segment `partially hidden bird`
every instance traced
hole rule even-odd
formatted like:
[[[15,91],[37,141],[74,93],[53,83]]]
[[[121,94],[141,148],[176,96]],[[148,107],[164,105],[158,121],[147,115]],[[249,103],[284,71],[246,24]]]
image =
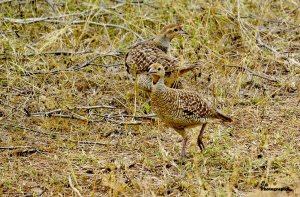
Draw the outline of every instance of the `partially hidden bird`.
[[[168,53],[172,39],[179,35],[189,34],[183,29],[182,24],[169,24],[163,28],[157,36],[152,40],[145,41],[135,45],[130,48],[127,53],[125,59],[126,71],[134,77],[136,75],[139,81],[138,83],[141,88],[146,91],[151,91],[151,82],[152,80],[150,76],[145,74],[149,71],[149,66],[154,63],[159,63],[163,65],[165,70],[165,84],[169,87],[180,87],[177,82],[179,77],[185,73],[199,66],[199,64],[181,65],[180,61],[172,56]]]

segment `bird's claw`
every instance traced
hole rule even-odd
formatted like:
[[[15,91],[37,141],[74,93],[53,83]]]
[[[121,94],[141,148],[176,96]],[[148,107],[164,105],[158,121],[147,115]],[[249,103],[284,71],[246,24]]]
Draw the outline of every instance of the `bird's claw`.
[[[197,139],[199,140],[197,142],[199,147],[201,151],[203,151],[205,147],[204,144],[201,139]]]

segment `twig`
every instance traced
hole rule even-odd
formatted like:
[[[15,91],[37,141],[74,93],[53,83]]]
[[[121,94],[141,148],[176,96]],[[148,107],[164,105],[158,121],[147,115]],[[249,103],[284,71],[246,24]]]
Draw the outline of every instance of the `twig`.
[[[0,4],[11,2],[14,0],[2,0],[1,2],[0,0]]]
[[[33,148],[30,146],[10,146],[8,147],[0,147],[0,150],[12,150],[22,148]]]
[[[64,72],[77,71],[91,65],[93,65],[92,63],[98,58],[104,56],[109,56],[113,54],[111,54],[98,54],[98,55],[91,59],[85,62],[80,65],[77,65],[66,69],[58,70],[54,70],[47,72],[40,71],[36,72],[26,71],[25,70],[24,75],[27,76],[42,74],[56,74],[60,72]],[[114,54],[115,56],[117,53]],[[120,54],[119,52],[118,54]]]
[[[85,62],[82,64],[77,66],[71,67],[65,70],[66,71],[74,71],[79,70],[88,66],[98,58],[101,56],[99,55],[95,56],[95,57],[91,59],[86,62]]]
[[[29,128],[24,127],[15,125],[11,125],[0,123],[0,125],[4,126],[5,127],[9,127],[21,129],[29,131],[36,133],[43,134],[47,136],[51,136],[55,133],[48,133],[41,131],[36,130]],[[80,144],[88,144],[103,145],[107,145],[106,143],[90,141],[84,141],[72,140],[67,138],[61,137],[63,141],[68,141]],[[29,146],[13,146],[13,148],[11,147],[0,147],[0,149],[9,149],[26,148],[33,148]],[[57,134],[56,132],[55,134]]]
[[[82,196],[78,189],[76,188],[75,187],[73,184],[71,175],[69,175],[69,184],[73,191],[80,197],[82,197]]]
[[[255,72],[248,68],[242,66],[230,65],[226,65],[226,67],[234,67],[248,72],[255,76],[268,80],[274,82],[279,82],[279,80],[273,77],[269,76],[265,74],[260,74]]]
[[[83,21],[74,21],[70,23],[73,24],[79,24],[86,23],[94,25],[108,27],[112,27],[122,29],[126,31],[130,32],[137,36],[140,40],[144,40],[144,38],[140,35],[134,31],[126,27],[114,24],[108,23],[102,23],[90,21],[86,21],[82,20]],[[66,23],[66,21],[52,21],[54,22],[59,22]],[[51,22],[50,20],[46,20],[50,22]]]
[[[91,120],[80,115],[72,112],[71,111],[71,115],[68,115],[71,117],[69,118],[76,119],[89,122],[98,122],[95,120]]]
[[[142,119],[152,119],[158,116],[154,115],[156,114],[152,114],[143,116],[139,116],[129,115],[121,114],[119,115],[102,115],[99,117],[108,118],[123,118],[128,117]]]
[[[159,9],[159,7],[154,5],[152,5],[149,3],[145,2],[142,0],[138,1],[134,1],[130,2],[127,3],[127,2],[123,4],[134,4],[132,5],[136,4],[145,5],[151,7],[155,9]],[[123,1],[119,0],[114,0],[114,1],[119,3],[123,3]]]
[[[30,116],[50,116],[55,113],[60,112],[63,110],[59,108],[60,109],[55,109],[50,111],[42,112],[36,112],[32,113],[27,110],[23,109],[25,110],[27,115]]]
[[[93,106],[79,106],[67,108],[70,110],[77,109],[91,109],[102,108],[115,109],[117,108],[113,106],[103,105],[97,105]]]
[[[42,17],[34,18],[21,19],[7,18],[3,18],[3,20],[5,20],[9,22],[20,23],[30,23],[42,21],[52,19],[57,19],[69,17],[73,16],[84,15],[87,13],[91,13],[92,11],[97,10],[100,8],[98,7],[96,8],[94,8],[80,12],[68,14],[53,16]],[[6,0],[8,1],[4,1],[0,2],[0,4],[12,1],[13,0]],[[109,9],[114,9],[115,5],[114,7],[109,7]],[[104,12],[106,11],[104,10],[100,10]],[[110,13],[105,13],[108,14]]]
[[[44,21],[52,19],[62,18],[66,16],[62,15],[61,16],[49,17],[51,16],[46,17],[34,18],[18,19],[12,18],[3,18],[4,21],[15,23],[24,24],[28,24],[38,22]]]
[[[58,19],[72,16],[83,15],[86,13],[89,13],[100,8],[94,8],[82,12],[67,14],[54,16],[50,16],[34,18],[19,19],[9,18],[3,18],[3,20],[5,20],[9,22],[17,23],[26,24],[37,22],[38,22],[51,19]]]
[[[21,129],[29,131],[36,133],[37,133],[49,136],[50,134],[45,132],[36,130],[29,128],[23,127],[21,126],[8,124],[0,123],[0,125],[6,128],[14,128]]]
[[[2,19],[8,22],[23,24],[27,24],[44,21],[46,22],[59,23],[67,23],[72,25],[83,24],[87,24],[100,26],[117,28],[122,29],[126,31],[130,32],[137,36],[139,39],[144,40],[143,37],[134,31],[126,27],[120,25],[109,23],[105,23],[90,21],[80,20],[69,22],[70,21],[58,20],[51,19],[54,17],[44,17],[40,18],[32,18],[20,19],[8,18],[4,18]]]
[[[57,113],[57,112],[61,112],[64,111],[60,108],[52,110],[51,111],[41,112],[34,112],[32,113],[25,109],[24,109],[27,115],[30,116],[52,116],[50,115]],[[113,106],[103,105],[96,105],[94,106],[82,106],[68,107],[69,110],[80,109],[91,109],[102,108],[115,109],[117,108]]]
[[[79,70],[88,66],[94,61],[101,56],[99,55],[97,55],[97,56],[80,65],[76,66],[61,70],[55,70],[48,72],[35,72],[25,71],[24,74],[25,76],[29,76],[39,74],[56,74],[60,72],[67,71],[74,71]]]
[[[123,6],[127,4],[126,3],[120,2],[120,3],[115,5],[115,6],[108,7],[104,7],[104,9],[115,9]]]
[[[46,0],[46,1],[50,6],[52,10],[53,10],[55,14],[58,14],[58,11],[56,6],[54,2],[52,1],[54,0]]]
[[[257,34],[256,39],[259,44],[258,47],[261,48],[259,45],[260,45],[266,48],[272,52],[277,56],[292,63],[297,66],[300,67],[300,63],[293,58],[288,57],[280,54],[277,50],[263,42],[261,39],[260,34],[258,31]]]
[[[109,67],[123,66],[125,64],[123,63],[117,63],[115,64],[89,64],[92,65],[102,67],[108,68]]]
[[[80,141],[74,140],[66,139],[64,140],[68,141],[80,144],[89,144],[102,145],[106,145],[108,144],[100,142],[86,141]]]
[[[109,120],[111,119],[107,120],[109,121],[116,124],[121,125],[138,125],[142,124],[142,121],[127,122],[121,122],[113,120]]]
[[[78,55],[85,54],[96,53],[93,51],[80,51],[76,52],[72,51],[50,51],[48,52],[32,53],[20,54],[19,56],[23,57],[27,57],[41,55],[66,55],[64,56],[71,55]],[[4,53],[0,53],[0,55],[5,55],[3,56],[11,55],[15,57],[16,54],[15,53],[11,53],[8,52]],[[102,56],[107,56],[103,54]],[[110,56],[110,54],[106,55],[109,56]],[[4,58],[8,58],[10,57],[6,57]],[[1,31],[0,33],[1,35]]]
[[[47,112],[42,112],[30,113],[30,115],[35,116],[39,116],[54,117],[67,118],[80,120],[90,122],[101,122],[104,120],[93,119],[89,119],[72,112],[69,116],[69,114],[64,114],[62,113],[56,114],[56,112],[62,112],[61,108]],[[120,125],[138,125],[143,123],[141,121],[127,122],[121,122],[114,120],[108,119],[112,117],[106,116],[108,117],[104,117],[106,120],[112,123]]]
[[[53,55],[51,54],[56,55],[74,55],[83,54],[94,53],[94,52],[90,50],[91,51],[76,51],[78,52],[70,51],[52,51],[37,53],[21,54],[24,56],[28,56],[43,55]]]
[[[300,9],[300,6],[297,7],[291,10],[286,14],[289,15],[291,14],[299,9]]]
[[[50,114],[48,113],[45,114],[41,113],[31,114],[31,115],[36,117],[40,116],[45,117],[54,117],[67,118],[80,120],[90,122],[99,122],[99,120],[94,120],[88,119],[75,113],[71,113],[70,115],[68,114],[58,113],[60,114],[52,113],[52,111],[49,112],[51,112]]]
[[[138,4],[145,5],[151,7],[155,9],[159,9],[159,7],[154,5],[150,5],[152,4],[146,2],[142,0],[138,1],[132,1],[131,4]]]
[[[74,113],[70,114],[72,115],[64,114],[51,114],[50,118],[51,117],[54,117],[67,118],[80,120],[85,121],[90,123],[93,122],[91,123],[99,122],[103,122],[103,120],[93,119],[89,119]],[[142,121],[126,122],[122,122],[114,120],[108,119],[105,120],[107,121],[115,124],[122,125],[137,125],[142,124]],[[40,115],[36,115],[34,116],[38,116]],[[42,116],[41,114],[40,116]],[[109,118],[108,116],[107,118]]]
[[[278,20],[274,19],[277,21],[281,22],[282,23],[284,22],[282,21],[284,18],[288,18],[286,17],[288,16],[299,9],[300,9],[300,6],[297,7],[291,10],[286,13],[286,16],[282,16],[277,19]]]
[[[16,33],[17,35],[18,30],[12,30],[8,31],[0,31],[0,34],[5,34],[12,33]]]
[[[81,116],[77,114],[73,113],[71,115],[59,113],[58,115],[55,111],[54,109],[53,111],[47,112],[46,113],[40,112],[35,113],[31,114],[30,115],[34,117],[56,117],[65,118],[76,119],[85,121],[90,122],[98,122],[100,121],[88,119]],[[56,112],[60,112],[62,111],[58,111]]]

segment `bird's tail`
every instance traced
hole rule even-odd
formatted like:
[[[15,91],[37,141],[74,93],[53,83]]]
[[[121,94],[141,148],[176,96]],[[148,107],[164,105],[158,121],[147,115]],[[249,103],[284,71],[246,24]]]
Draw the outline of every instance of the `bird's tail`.
[[[185,73],[190,71],[195,68],[199,68],[203,65],[199,63],[192,63],[194,64],[190,64],[186,65],[179,69],[179,74],[181,75],[185,74]]]
[[[216,118],[220,119],[226,122],[232,122],[233,121],[232,118],[229,117],[219,112],[216,113]]]

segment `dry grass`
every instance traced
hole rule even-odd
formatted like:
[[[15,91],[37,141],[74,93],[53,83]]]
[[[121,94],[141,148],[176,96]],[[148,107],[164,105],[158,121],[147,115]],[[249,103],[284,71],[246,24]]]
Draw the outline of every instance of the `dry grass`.
[[[300,44],[300,7],[294,0],[260,1],[241,0],[227,1],[182,1],[146,1],[139,3],[122,3],[118,1],[56,1],[52,7],[46,1],[0,1],[0,103],[0,193],[5,196],[64,196],[186,196],[253,196],[268,195],[258,188],[263,180],[273,187],[286,186],[292,188],[294,192],[269,192],[270,195],[299,195],[300,167],[300,110],[299,102]],[[145,113],[151,114],[146,98],[141,95],[138,99],[137,115],[145,118],[134,118],[130,116],[134,110],[133,85],[127,78],[123,65],[111,66],[123,62],[127,47],[143,38],[151,38],[163,25],[177,21],[182,23],[191,36],[175,39],[171,53],[189,62],[201,61],[205,62],[197,80],[190,80],[194,77],[191,73],[185,76],[186,88],[201,92],[211,98],[214,104],[235,118],[232,124],[210,124],[204,136],[205,151],[201,153],[196,144],[196,130],[188,147],[188,159],[184,165],[180,165],[180,136]],[[85,106],[97,106],[86,110]],[[96,57],[95,61],[87,62]]]

